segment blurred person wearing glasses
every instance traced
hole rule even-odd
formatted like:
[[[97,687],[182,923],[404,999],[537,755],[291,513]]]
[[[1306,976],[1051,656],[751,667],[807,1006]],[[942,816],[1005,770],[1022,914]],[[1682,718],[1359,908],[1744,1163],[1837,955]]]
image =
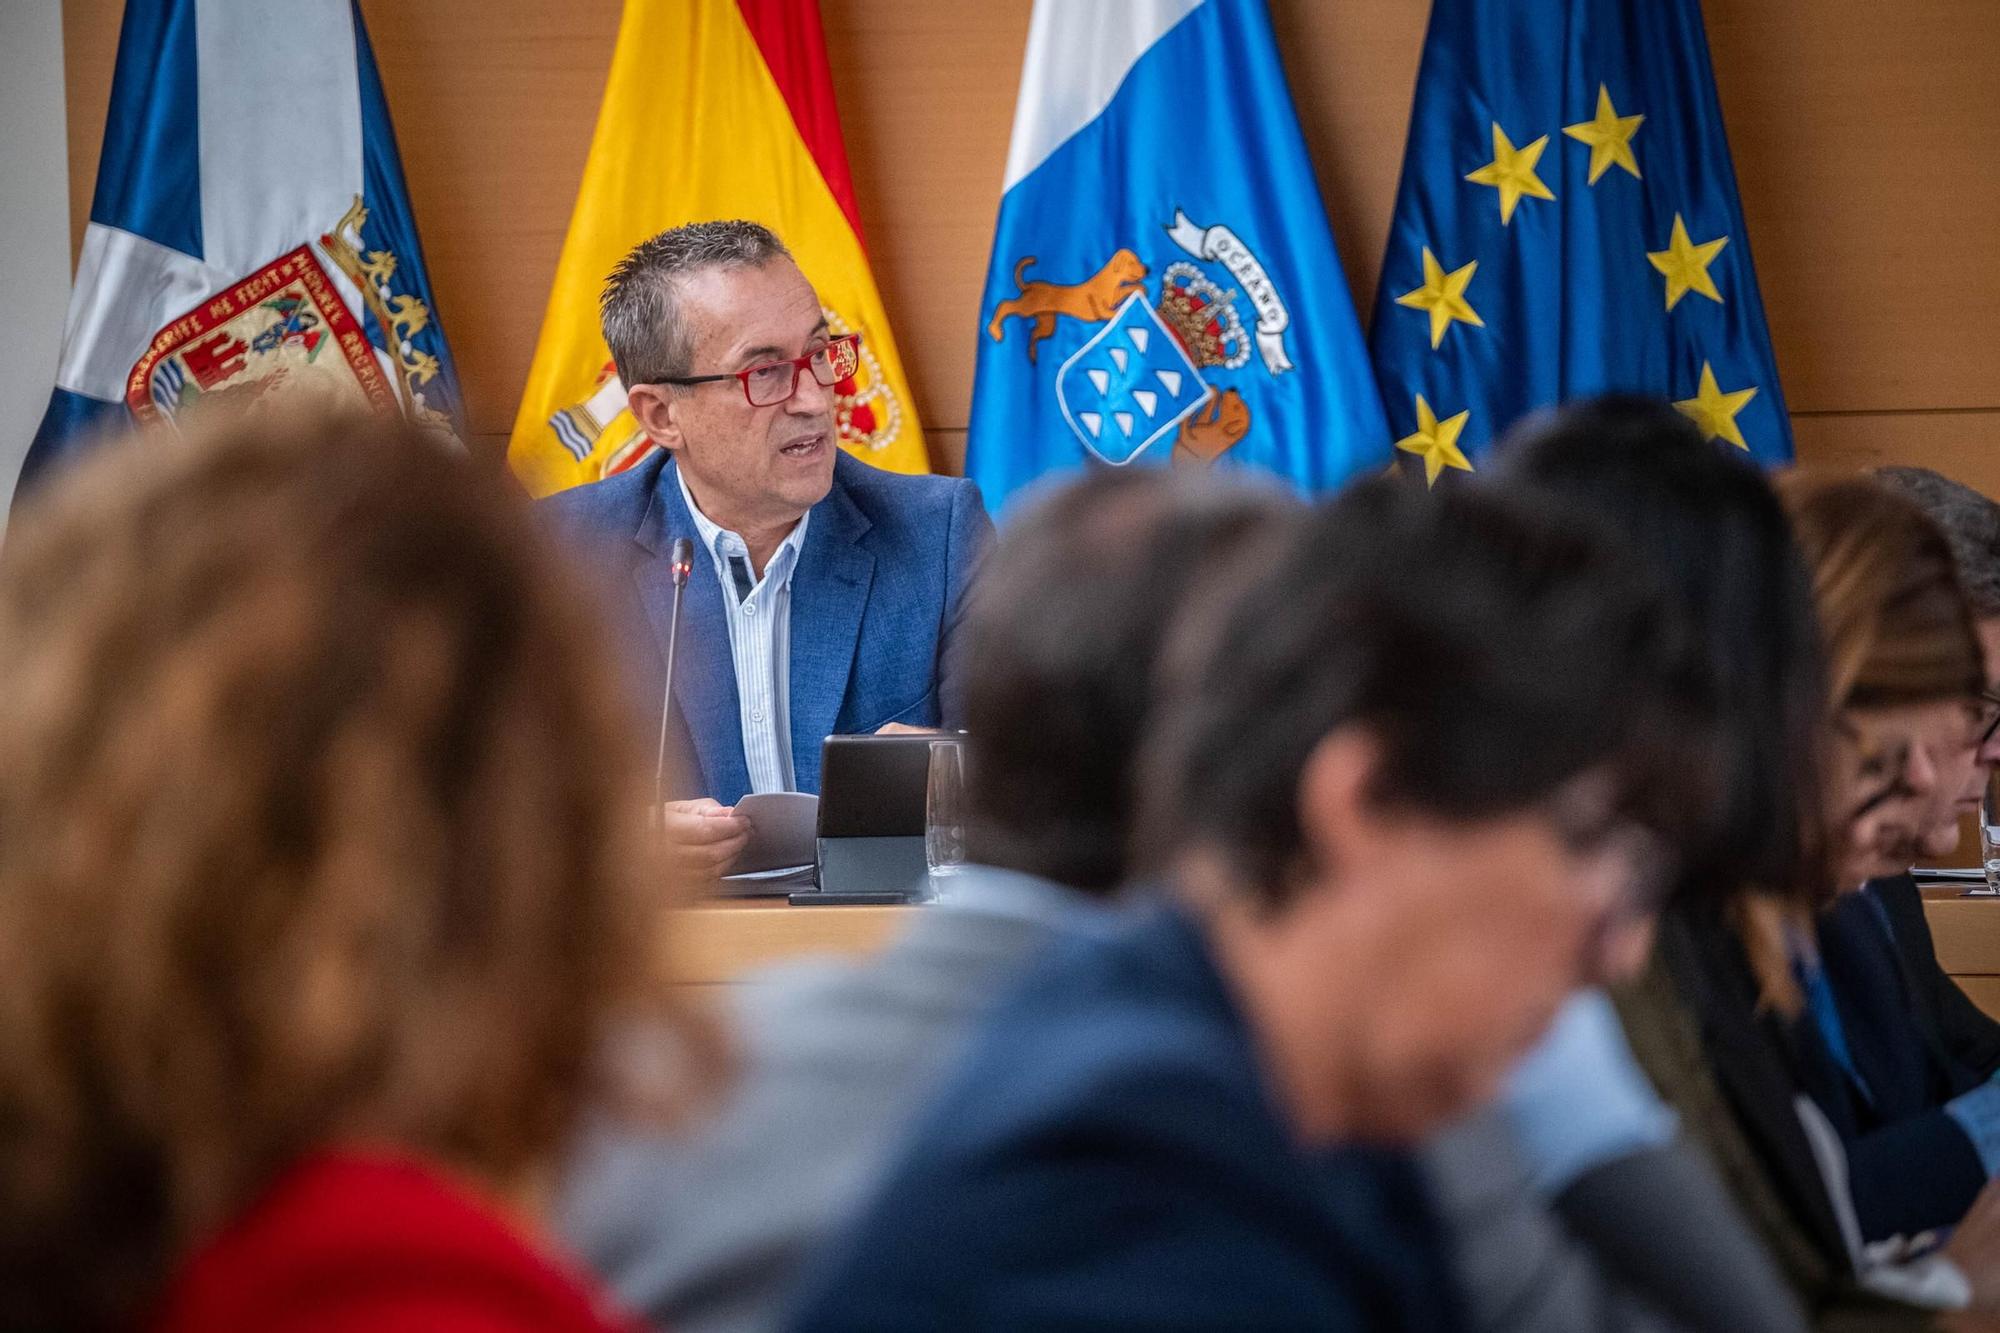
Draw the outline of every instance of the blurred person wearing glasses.
[[[895,475],[869,466],[839,449],[834,393],[859,367],[859,334],[833,335],[818,296],[778,237],[754,222],[718,221],[679,226],[640,243],[610,274],[601,301],[602,328],[634,416],[658,450],[632,470],[552,497],[543,503],[563,530],[600,559],[598,579],[630,648],[660,700],[670,623],[672,547],[682,537],[695,548],[673,681],[674,728],[696,785],[664,812],[667,841],[683,871],[708,878],[721,874],[749,839],[749,823],[731,808],[747,792],[818,791],[821,741],[827,734],[958,724],[957,635],[965,594],[992,528],[975,484],[961,478]]]
[[[1417,1168],[1405,1150],[1488,1097],[1573,989],[1621,966],[1679,842],[1698,810],[1714,720],[1701,667],[1670,609],[1615,547],[1569,529],[1557,511],[1469,486],[1427,495],[1378,477],[1326,504],[1176,637],[1142,772],[1139,852],[1161,891],[1112,930],[1072,934],[988,1016],[938,1097],[910,1129],[879,1194],[809,1281],[798,1329],[1348,1327],[1446,1329],[1462,1325],[1452,1274]]]
[[[212,434],[111,445],[38,494],[0,552],[0,1279],[0,1328],[217,1333],[434,1329],[606,1333],[631,1327],[539,1235],[550,1173],[582,1104],[612,1099],[661,1115],[715,1065],[714,1041],[652,967],[668,919],[650,845],[628,813],[650,778],[580,582],[539,530],[530,507],[500,475],[446,455],[411,426],[376,418],[287,421],[272,412]],[[625,1024],[644,1024],[661,1061],[649,1070],[606,1068],[600,1047]]]
[[[1833,728],[1837,769],[1854,778],[1841,800],[1847,829],[1835,875],[1836,905],[1860,897],[1867,881],[1904,871],[1976,786],[1987,678],[1983,652],[1950,545],[1919,508],[1878,481],[1795,476],[1783,486],[1800,541],[1812,563],[1835,689],[1844,702]],[[1820,1079],[1811,1091],[1844,1142],[1856,1220],[1864,1242],[1884,1242],[1958,1224],[2000,1160],[2000,1086],[1970,1079],[1962,1089],[1919,1086],[1887,1061],[1922,1061],[1922,1053],[1898,1040],[1912,1033],[1899,979],[1870,970],[1883,956],[1849,949],[1839,930],[1791,940],[1816,1059],[1805,1066]],[[1885,609],[1875,618],[1867,610],[1878,599]]]
[[[1872,880],[1858,893],[1843,896],[1819,921],[1819,936],[1830,982],[1846,1023],[1856,1070],[1879,1105],[1909,1109],[1946,1104],[1990,1082],[2000,1071],[2000,1024],[1983,1012],[1940,966],[1916,881],[1907,872]],[[1952,549],[1983,652],[1987,683],[1969,739],[1938,759],[1948,771],[1970,755],[1970,770],[1954,801],[1941,800],[1920,852],[1927,860],[1948,856],[1957,846],[1962,814],[1977,812],[1991,772],[2000,761],[2000,698],[1994,687],[2000,671],[2000,506],[1968,487],[1924,468],[1897,467],[1876,470],[1875,479],[1915,503],[1937,525]],[[1973,1134],[1984,1175],[2000,1169],[1994,1136],[1984,1128]],[[1988,1092],[1957,1104],[1971,1126],[1996,1124],[1978,1109],[1996,1098]]]

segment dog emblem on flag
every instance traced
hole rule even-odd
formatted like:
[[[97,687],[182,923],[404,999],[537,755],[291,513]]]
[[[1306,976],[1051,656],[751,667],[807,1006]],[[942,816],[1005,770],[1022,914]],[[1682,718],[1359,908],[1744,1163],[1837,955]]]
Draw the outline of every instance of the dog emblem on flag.
[[[1123,302],[1112,317],[1061,366],[1056,378],[1056,394],[1064,419],[1089,453],[1111,465],[1127,465],[1162,438],[1174,437],[1183,420],[1203,404],[1211,392],[1178,339],[1169,331],[1142,293],[1134,293]]]

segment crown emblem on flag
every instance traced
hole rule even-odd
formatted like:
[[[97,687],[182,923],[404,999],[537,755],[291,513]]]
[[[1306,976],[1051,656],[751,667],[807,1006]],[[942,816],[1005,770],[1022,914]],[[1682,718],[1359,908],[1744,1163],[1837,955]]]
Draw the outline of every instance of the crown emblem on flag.
[[[319,241],[330,258],[358,289],[385,342],[385,352],[398,375],[399,400],[406,414],[419,421],[449,429],[449,417],[427,401],[424,389],[440,372],[439,358],[413,345],[412,338],[431,324],[429,307],[414,294],[393,292],[392,284],[399,263],[395,253],[385,250],[363,250],[361,231],[369,216],[361,196],[356,196],[346,213]]]
[[[842,446],[872,452],[883,450],[899,436],[902,422],[902,407],[890,387],[879,361],[864,338],[859,349],[859,362],[855,375],[839,383],[834,390],[837,435]],[[854,330],[833,308],[822,306],[830,336],[839,337]]]
[[[1180,261],[1169,265],[1162,274],[1162,291],[1157,313],[1199,368],[1220,367],[1232,370],[1245,366],[1250,356],[1250,343],[1234,304],[1234,293],[1225,291],[1192,262]]]

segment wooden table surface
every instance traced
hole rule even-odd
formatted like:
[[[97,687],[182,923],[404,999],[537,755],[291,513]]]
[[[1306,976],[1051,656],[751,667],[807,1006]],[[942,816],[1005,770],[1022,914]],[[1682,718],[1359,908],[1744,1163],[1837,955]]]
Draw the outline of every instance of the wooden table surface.
[[[779,899],[711,900],[676,911],[668,940],[668,963],[677,982],[710,987],[731,983],[747,972],[769,964],[811,955],[857,955],[875,951],[888,941],[920,907],[882,906],[793,907]],[[1925,889],[1925,907],[1941,964],[1982,1008],[2000,1018],[2000,898],[1962,896],[1957,888]]]
[[[1965,897],[1958,888],[1925,888],[1925,908],[1939,962],[1965,992],[1989,1014],[2000,1019],[2000,897]]]
[[[759,967],[797,957],[820,954],[855,955],[878,950],[920,908],[904,906],[847,906],[793,907],[781,899],[709,900],[675,911],[668,939],[668,964],[677,983],[708,986],[726,984]]]

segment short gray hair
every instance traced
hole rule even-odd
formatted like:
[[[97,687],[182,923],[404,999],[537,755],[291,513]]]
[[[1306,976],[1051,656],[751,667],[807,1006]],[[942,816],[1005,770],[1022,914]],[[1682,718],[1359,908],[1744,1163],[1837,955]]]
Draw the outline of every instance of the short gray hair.
[[[778,257],[790,259],[790,252],[771,229],[743,219],[691,223],[664,231],[635,246],[610,273],[600,299],[601,327],[622,384],[629,386],[685,376],[692,372],[692,339],[678,306],[679,282],[692,274],[718,267],[757,267]]]
[[[1872,476],[1914,504],[1942,531],[1959,568],[1960,583],[1974,616],[1981,618],[2000,616],[2000,505],[1972,488],[1927,468],[1896,466],[1876,469]]]

